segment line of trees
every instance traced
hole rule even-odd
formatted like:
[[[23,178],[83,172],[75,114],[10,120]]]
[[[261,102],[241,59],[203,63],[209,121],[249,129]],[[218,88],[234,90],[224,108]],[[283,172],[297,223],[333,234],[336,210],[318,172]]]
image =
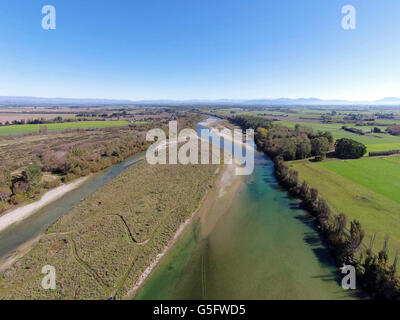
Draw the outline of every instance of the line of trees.
[[[311,187],[304,181],[300,183],[297,171],[290,169],[286,166],[282,157],[278,156],[274,158],[275,170],[275,174],[279,182],[292,196],[301,200],[301,207],[311,214],[314,218],[316,229],[323,234],[329,249],[336,261],[337,265],[351,265],[355,267],[358,281],[366,292],[373,297],[379,299],[397,300],[400,299],[400,281],[396,274],[396,270],[398,259],[397,254],[393,263],[389,263],[388,248],[388,237],[386,238],[382,249],[376,255],[373,251],[374,236],[364,256],[362,246],[365,233],[359,221],[354,219],[350,223],[350,230],[346,230],[347,224],[346,216],[343,214],[333,215],[326,200],[321,197],[317,189]],[[355,254],[359,254],[358,259]]]
[[[243,128],[253,128],[255,131],[255,140],[259,148],[273,158],[276,156],[281,155],[285,161],[304,159],[309,157],[314,156],[315,160],[319,161],[325,158],[326,154],[333,146],[333,137],[331,133],[319,131],[315,132],[310,128],[296,124],[294,129],[289,128],[278,124],[274,124],[269,120],[263,118],[259,118],[251,116],[238,116],[228,119],[233,123]]]
[[[369,156],[371,157],[376,156],[387,156],[396,154],[400,154],[400,150],[390,150],[388,151],[381,151],[373,152],[369,152]]]
[[[311,154],[317,151],[323,152],[325,141],[313,142],[316,149],[312,150],[312,140],[325,137],[331,145],[333,141],[332,134],[319,132],[315,134],[311,129],[302,128],[298,125],[294,130],[286,129],[271,123],[255,129],[255,142],[264,152],[273,158],[275,174],[280,184],[293,196],[301,200],[301,207],[308,212],[314,219],[316,229],[322,233],[329,249],[338,265],[349,264],[355,266],[358,281],[366,292],[374,298],[383,299],[400,299],[400,281],[396,274],[398,258],[396,254],[393,264],[389,264],[388,251],[388,237],[385,241],[383,248],[376,255],[373,250],[374,237],[365,253],[362,247],[365,234],[359,221],[354,219],[350,223],[350,230],[346,229],[348,225],[345,214],[333,215],[327,201],[319,195],[318,190],[309,186],[306,181],[300,182],[298,172],[286,166],[285,160],[292,160],[294,154],[292,148],[298,150],[299,146],[304,144],[306,153],[296,153],[295,158],[301,158],[308,153]],[[341,139],[335,142],[335,152],[344,157],[359,157],[365,154],[366,150],[364,145],[350,139]],[[242,129],[246,129],[246,120],[241,117],[229,118],[233,123],[241,125]],[[288,151],[287,144],[291,145],[290,150],[288,158]],[[257,122],[251,119],[253,125]]]
[[[349,132],[360,135],[365,135],[364,131],[360,129],[356,128],[350,128],[346,126],[342,126],[342,129]]]

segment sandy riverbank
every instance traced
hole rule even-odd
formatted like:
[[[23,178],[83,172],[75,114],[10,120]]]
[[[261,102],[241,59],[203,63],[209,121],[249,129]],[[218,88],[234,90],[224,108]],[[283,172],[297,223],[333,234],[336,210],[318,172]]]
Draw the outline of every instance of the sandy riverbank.
[[[254,142],[255,141],[252,141],[247,143],[242,141],[244,135],[240,134],[241,130],[237,128],[238,131],[236,131],[229,129],[222,125],[217,121],[218,122],[212,122],[204,121],[199,123],[199,124],[208,128],[216,135],[220,138],[221,138],[225,141],[230,142],[230,143],[240,145],[240,146],[245,148],[250,151],[254,152],[255,150],[253,146]],[[231,134],[227,134],[227,130],[229,130]]]
[[[222,165],[222,171],[219,167],[216,173],[218,176],[213,188],[204,196],[198,207],[184,223],[180,225],[176,232],[162,252],[158,254],[152,262],[139,277],[135,284],[133,286],[123,298],[124,299],[132,299],[148,278],[152,272],[159,264],[162,259],[166,255],[179,239],[188,226],[193,220],[195,216],[200,216],[200,220],[207,219],[207,214],[206,214],[215,203],[219,199],[228,193],[229,193],[230,197],[234,197],[237,195],[244,180],[242,176],[236,175],[236,169],[239,165],[237,161],[234,161],[233,164]],[[201,124],[208,127],[210,123],[205,122]],[[207,221],[211,224],[215,224],[216,221]],[[215,219],[211,218],[211,220],[217,219],[219,217],[214,217]]]
[[[40,209],[80,186],[88,177],[83,177],[71,183],[60,186],[47,192],[43,195],[41,199],[35,202],[15,209],[1,216],[0,217],[0,232],[5,229],[14,224],[19,222],[28,217]]]
[[[228,188],[230,192],[236,193],[231,188],[235,186],[234,190],[239,190],[239,186],[243,180],[243,177],[235,175],[236,164],[232,164],[228,165],[223,165],[222,170],[218,169],[216,180],[212,189],[208,191],[200,203],[198,208],[194,211],[186,221],[180,225],[176,232],[161,253],[159,253],[156,257],[140,276],[134,285],[122,299],[130,299],[134,297],[137,292],[158,265],[162,259],[176,243],[188,226],[196,216],[202,216],[202,212],[207,212],[210,207],[225,193]]]

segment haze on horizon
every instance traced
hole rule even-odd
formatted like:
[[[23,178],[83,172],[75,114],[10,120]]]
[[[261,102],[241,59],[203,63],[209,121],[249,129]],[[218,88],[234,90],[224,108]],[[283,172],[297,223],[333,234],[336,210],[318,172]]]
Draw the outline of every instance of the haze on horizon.
[[[167,99],[176,100],[207,99],[266,99],[315,97],[326,100],[349,100],[356,101],[377,100],[387,97],[398,97],[400,85],[400,44],[397,40],[400,28],[400,2],[393,0],[380,1],[376,0],[328,1],[310,0],[296,3],[291,0],[231,0],[211,1],[160,0],[138,1],[118,0],[113,2],[88,0],[84,2],[55,0],[48,2],[56,8],[57,29],[44,31],[41,27],[43,1],[21,2],[3,0],[0,7],[0,96],[19,96],[108,99],[147,100]],[[352,4],[356,8],[357,30],[344,30],[341,25],[343,5]]]

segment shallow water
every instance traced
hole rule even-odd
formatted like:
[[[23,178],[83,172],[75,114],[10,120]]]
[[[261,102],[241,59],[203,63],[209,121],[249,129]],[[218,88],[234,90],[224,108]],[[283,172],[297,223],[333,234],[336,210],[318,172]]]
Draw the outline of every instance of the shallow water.
[[[280,188],[274,176],[272,161],[260,153],[255,153],[255,169],[252,175],[246,178],[240,193],[233,201],[227,195],[217,200],[205,216],[197,219],[191,224],[177,243],[163,259],[136,295],[135,299],[347,299],[352,298],[347,291],[343,290],[338,282],[340,275],[327,250],[322,244],[318,233],[311,227],[306,214],[293,199],[288,198],[287,193]],[[216,220],[216,223],[206,223],[210,220]]]

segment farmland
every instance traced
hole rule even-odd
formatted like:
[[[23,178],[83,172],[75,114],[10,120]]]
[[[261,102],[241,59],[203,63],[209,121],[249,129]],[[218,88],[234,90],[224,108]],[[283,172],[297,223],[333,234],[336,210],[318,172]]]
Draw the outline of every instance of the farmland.
[[[4,123],[8,122],[10,123],[15,120],[18,121],[24,120],[25,121],[36,119],[42,119],[49,120],[53,119],[57,117],[61,117],[66,119],[69,118],[74,118],[76,114],[62,113],[38,113],[16,112],[0,112],[0,123]]]
[[[318,189],[319,193],[327,200],[334,214],[344,213],[348,219],[358,219],[361,223],[366,232],[366,245],[374,233],[376,233],[375,249],[380,250],[386,235],[390,235],[390,257],[394,258],[397,249],[400,249],[400,157],[383,157],[341,161],[336,160],[313,163],[307,160],[289,162],[292,168],[299,172],[300,180],[305,180],[312,186]]]
[[[130,124],[128,121],[80,121],[76,122],[55,123],[45,124],[26,124],[20,125],[0,126],[0,135],[12,135],[30,133],[35,132],[39,132],[41,127],[46,127],[46,131],[61,131],[71,129],[83,129],[104,128],[116,126],[122,126]]]

